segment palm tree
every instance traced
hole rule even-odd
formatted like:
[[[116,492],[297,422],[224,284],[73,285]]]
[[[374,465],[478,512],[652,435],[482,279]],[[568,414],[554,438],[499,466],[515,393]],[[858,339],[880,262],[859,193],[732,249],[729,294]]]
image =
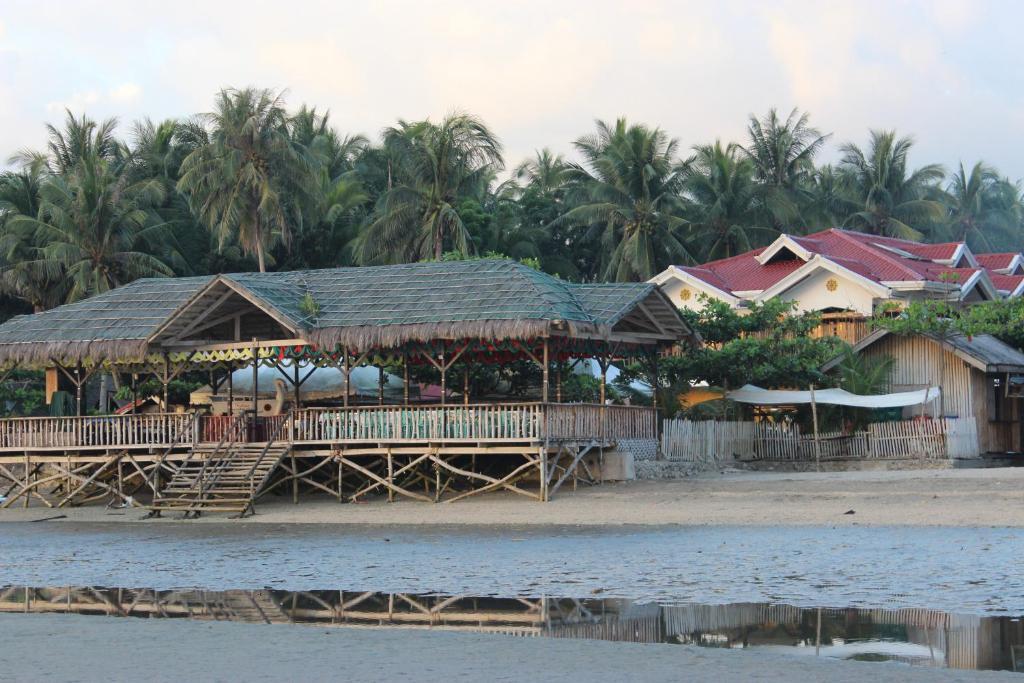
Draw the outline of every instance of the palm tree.
[[[804,217],[811,225],[824,226],[836,226],[841,224],[847,216],[856,211],[857,205],[850,201],[846,178],[844,173],[827,164],[816,169],[811,177],[803,181],[807,198],[802,212]]]
[[[719,140],[712,145],[695,146],[695,156],[688,162],[684,177],[684,187],[691,224],[691,242],[703,245],[701,255],[705,260],[729,257],[747,251],[774,238],[777,232],[769,226],[773,217],[773,206],[765,204],[761,186],[755,181],[755,164],[735,143],[724,146]]]
[[[123,149],[114,134],[118,121],[113,117],[98,123],[84,115],[77,120],[70,110],[65,110],[66,118],[64,131],[51,124],[45,124],[48,135],[47,152],[43,154],[30,150],[23,150],[11,158],[11,162],[22,165],[31,164],[35,159],[44,158],[50,170],[54,173],[61,174],[70,172],[82,159],[93,157],[109,160],[114,160],[122,155]]]
[[[785,120],[781,120],[773,107],[762,120],[750,115],[748,127],[749,146],[739,148],[753,162],[755,177],[764,187],[764,202],[771,207],[773,215],[784,217],[790,222],[799,215],[800,206],[808,200],[805,184],[814,173],[813,159],[831,135],[822,135],[819,130],[808,125],[809,115],[794,108]],[[779,228],[785,227],[783,221],[777,221],[774,227]]]
[[[1008,181],[1001,179],[994,169],[978,161],[967,174],[962,162],[952,177],[947,189],[948,225],[948,237],[955,241],[966,241],[971,248],[981,251],[994,251],[997,245],[1011,244],[1017,236],[1022,213],[1018,189]]]
[[[297,212],[289,201],[299,201],[309,192],[311,175],[309,166],[290,138],[283,98],[266,89],[221,90],[214,111],[205,117],[211,126],[210,144],[198,147],[183,160],[177,188],[187,196],[194,212],[215,234],[220,248],[236,240],[243,252],[256,257],[260,272],[266,271],[266,252],[276,239],[287,245]]]
[[[521,182],[525,181],[525,187],[533,188],[542,193],[550,195],[563,188],[569,179],[569,166],[561,155],[556,154],[545,148],[536,152],[534,157],[526,160],[517,166],[513,175],[516,180]]]
[[[866,152],[851,142],[842,146],[840,168],[846,177],[851,199],[859,208],[843,221],[848,226],[873,234],[915,240],[922,239],[926,230],[943,217],[942,193],[938,186],[946,174],[939,164],[930,164],[913,171],[908,169],[908,154],[913,145],[912,137],[897,138],[895,132],[873,130],[870,134],[870,141]]]
[[[16,248],[23,258],[10,268],[38,281],[60,282],[65,300],[70,302],[112,289],[140,277],[169,276],[174,274],[157,253],[166,246],[167,224],[155,222],[152,209],[164,199],[164,190],[158,181],[152,179],[131,183],[126,173],[118,172],[114,164],[94,153],[78,160],[68,174],[49,176],[40,186],[40,202],[37,216],[16,215],[5,224],[2,240],[10,255]]]
[[[403,121],[384,132],[384,145],[388,160],[388,189],[378,202],[374,219],[362,236],[358,248],[359,260],[364,263],[405,262],[428,258],[439,259],[448,247],[466,255],[470,250],[470,236],[457,208],[462,198],[479,194],[503,165],[501,146],[497,138],[480,119],[465,113],[447,115],[438,125],[426,120],[412,123]]]
[[[41,201],[41,188],[49,176],[46,156],[41,154],[33,157],[18,171],[11,171],[0,174],[0,292],[25,301],[37,312],[53,307],[62,301],[65,288],[63,272],[54,272],[49,275],[26,267],[24,263],[32,258],[31,245],[20,239],[17,230],[10,229],[9,224],[18,216],[35,217],[38,213]]]
[[[567,176],[573,185],[568,204],[572,207],[554,222],[551,227],[582,226],[587,228],[587,237],[600,243],[601,247],[598,277],[621,281],[646,280],[671,263],[692,262],[692,257],[678,236],[685,222],[679,193],[683,182],[683,168],[676,156],[678,142],[659,129],[639,124],[629,125],[625,119],[618,119],[613,126],[597,120],[597,134],[579,138],[574,145],[585,161],[583,165],[571,164]]]

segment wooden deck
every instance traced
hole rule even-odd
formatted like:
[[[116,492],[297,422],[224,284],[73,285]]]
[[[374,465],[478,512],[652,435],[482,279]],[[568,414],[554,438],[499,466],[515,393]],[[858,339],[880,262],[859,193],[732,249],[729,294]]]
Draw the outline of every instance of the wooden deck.
[[[498,489],[545,502],[568,482],[599,483],[602,453],[625,441],[657,442],[657,422],[654,408],[587,404],[506,403],[301,409],[270,417],[179,414],[0,419],[0,507],[38,502],[52,508],[101,501],[139,505],[139,495],[154,500],[146,507],[197,514],[207,509],[249,514],[258,498],[270,492],[289,493],[296,504],[301,491],[331,494],[340,502],[353,502],[380,495],[431,502],[452,501]]]
[[[287,421],[282,438],[295,445],[332,447],[362,444],[410,445],[414,444],[588,442],[614,443],[623,439],[657,439],[655,410],[646,407],[582,404],[504,403],[494,404],[353,407],[345,408],[311,408],[294,411],[289,416],[261,417],[255,423],[247,440],[255,442],[265,441],[264,431],[277,420]],[[218,442],[230,417],[201,416],[189,413],[79,417],[41,417],[0,419],[0,454],[34,454],[51,451],[68,452],[87,451],[185,449]]]

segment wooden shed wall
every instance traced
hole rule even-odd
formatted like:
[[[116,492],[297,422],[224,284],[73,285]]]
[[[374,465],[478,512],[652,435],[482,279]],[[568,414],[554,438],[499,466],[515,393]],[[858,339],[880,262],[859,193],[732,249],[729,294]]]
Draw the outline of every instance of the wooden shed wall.
[[[928,385],[941,386],[943,394],[943,408],[945,415],[963,417],[976,416],[972,384],[975,372],[983,379],[984,375],[975,371],[956,355],[942,349],[936,342],[921,336],[898,336],[891,333],[861,352],[868,357],[890,356],[893,360],[890,391],[921,389]],[[934,412],[938,412],[938,406],[934,406]]]
[[[976,421],[980,452],[1022,451],[1021,418],[1023,413],[1020,399],[1009,399],[1004,405],[1005,414],[1002,422],[990,422],[990,378],[983,372],[969,365],[953,353],[942,349],[937,342],[923,337],[888,335],[861,352],[869,357],[890,356],[894,360],[889,390],[894,391],[919,389],[929,384],[941,386],[943,394],[943,409],[946,416],[973,417]],[[906,418],[917,413],[917,409],[907,408]],[[925,412],[937,415],[938,405]]]

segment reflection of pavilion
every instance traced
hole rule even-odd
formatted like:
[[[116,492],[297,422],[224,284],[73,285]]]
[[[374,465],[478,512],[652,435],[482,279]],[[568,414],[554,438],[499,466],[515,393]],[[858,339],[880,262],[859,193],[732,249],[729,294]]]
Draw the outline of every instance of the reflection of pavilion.
[[[509,598],[322,590],[310,591],[256,590],[162,590],[88,587],[9,587],[0,588],[0,613],[70,613],[88,615],[234,621],[254,623],[291,623],[341,627],[442,629],[520,635],[656,643],[685,643],[715,647],[801,647],[805,652],[844,658],[883,659],[917,665],[972,669],[1010,669],[1013,665],[1013,649],[1024,650],[1024,623],[1019,619],[962,615],[923,609],[870,610],[801,608],[788,605],[755,603],[662,606],[617,599]]]

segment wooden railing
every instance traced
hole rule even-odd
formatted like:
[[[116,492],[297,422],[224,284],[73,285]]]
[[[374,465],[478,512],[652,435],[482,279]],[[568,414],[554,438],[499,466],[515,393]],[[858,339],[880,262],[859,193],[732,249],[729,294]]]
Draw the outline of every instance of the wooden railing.
[[[53,448],[147,446],[168,446],[174,443],[191,443],[194,438],[192,430],[188,428],[193,418],[192,414],[175,414],[112,415],[108,416],[70,417],[11,418],[0,420],[0,450],[47,449]]]
[[[615,441],[629,439],[656,439],[657,422],[653,408],[586,404],[503,403],[494,404],[365,407],[334,409],[309,409],[296,412],[292,438],[296,442],[386,442],[409,441],[459,441],[592,440]]]
[[[581,404],[502,403],[498,404],[387,406],[301,409],[287,415],[248,417],[245,441],[266,442],[272,432],[294,443],[466,442],[576,441],[613,441],[657,438],[655,411],[646,407]],[[154,447],[220,442],[236,421],[232,417],[202,416],[197,419],[191,414],[146,414],[120,416],[0,419],[0,451],[35,449]]]
[[[653,408],[639,406],[603,405],[595,404],[547,404],[546,409],[547,438],[554,440],[599,440],[608,441],[657,439],[657,425],[656,414]]]
[[[296,411],[292,437],[295,442],[368,442],[425,441],[509,441],[538,440],[542,438],[543,410],[541,404],[473,404],[469,405],[388,406],[345,408],[309,409]]]

